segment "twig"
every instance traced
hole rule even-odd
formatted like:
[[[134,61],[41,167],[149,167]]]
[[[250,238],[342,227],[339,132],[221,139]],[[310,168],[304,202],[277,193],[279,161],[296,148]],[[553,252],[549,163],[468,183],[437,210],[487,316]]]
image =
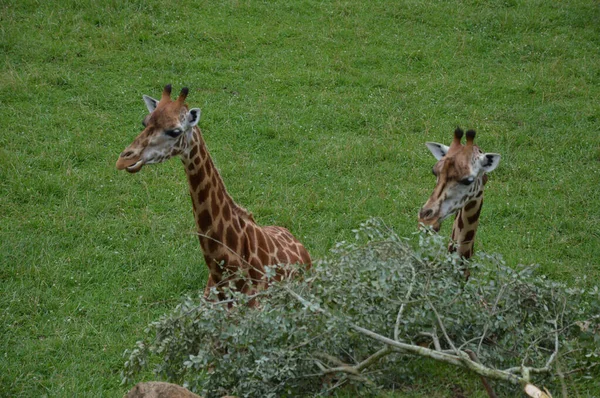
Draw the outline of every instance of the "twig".
[[[354,367],[359,371],[359,372],[368,367],[380,359],[386,356],[392,352],[394,351],[387,345],[381,349],[364,360]]]
[[[495,312],[500,299],[502,296],[508,284],[504,284],[501,288],[492,308],[492,312],[491,315],[495,315]],[[477,355],[479,355],[482,344],[488,331],[490,322],[488,321],[486,324],[477,348]]]
[[[317,358],[328,361],[332,363],[333,363],[339,367],[347,367],[351,366],[347,364],[335,357],[325,353],[314,353],[313,355]]]
[[[555,349],[554,351],[551,355],[546,363],[545,368],[550,368],[550,366],[555,359],[558,353],[559,349],[559,336],[557,320],[552,321],[552,322],[555,327]]]
[[[412,276],[410,285],[406,294],[404,302],[402,303],[398,312],[394,329],[394,340],[399,341],[399,332],[400,322],[402,318],[402,314],[405,307],[406,302],[410,300],[414,286],[416,277],[416,272],[413,266],[409,265],[411,270]]]
[[[589,370],[599,365],[600,365],[600,363],[595,363],[591,365],[586,367],[583,367],[576,369],[563,373],[564,377],[569,376],[575,373],[577,373]]]
[[[456,354],[460,356],[459,354],[459,350],[457,349],[447,333],[444,325],[439,314],[436,309],[428,298],[427,297],[427,301],[429,305],[433,311],[436,316],[439,325],[446,340],[450,346],[455,352]]]
[[[562,371],[560,367],[558,361],[556,364],[556,372],[558,376],[560,382],[561,388],[561,393],[563,398],[568,398],[568,396],[567,389],[565,381],[565,376]]]
[[[346,378],[341,378],[337,383],[326,390],[328,392],[330,392],[338,388],[347,382],[348,379]]]

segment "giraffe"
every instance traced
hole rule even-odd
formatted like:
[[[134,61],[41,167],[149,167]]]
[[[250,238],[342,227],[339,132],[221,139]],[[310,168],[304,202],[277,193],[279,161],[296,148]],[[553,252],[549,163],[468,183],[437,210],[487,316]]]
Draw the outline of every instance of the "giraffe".
[[[275,278],[280,279],[291,274],[291,268],[284,265],[300,264],[311,267],[311,259],[305,247],[285,228],[277,226],[258,226],[250,212],[237,204],[228,193],[221,177],[210,156],[198,124],[202,111],[198,108],[189,109],[185,101],[189,91],[185,86],[175,101],[171,100],[171,85],[166,85],[160,100],[144,95],[143,99],[149,112],[143,121],[144,129],[120,155],[116,163],[116,168],[131,173],[138,173],[144,165],[159,163],[175,156],[180,156],[186,172],[199,241],[209,273],[204,295],[208,296],[213,286],[217,288],[219,298],[223,297],[220,287],[234,280],[233,288],[250,296],[268,285],[265,279],[266,266],[283,265],[277,271]],[[245,278],[234,278],[234,274],[240,272]]]
[[[457,252],[463,258],[469,259],[473,254],[473,247],[483,200],[483,189],[488,179],[487,173],[492,171],[499,165],[501,155],[493,153],[484,153],[473,142],[476,134],[475,130],[467,130],[466,135],[466,145],[460,144],[464,133],[462,129],[457,128],[454,133],[454,139],[449,147],[438,143],[427,142],[426,145],[437,160],[432,170],[437,179],[435,189],[419,213],[419,222],[432,227],[435,231],[439,231],[442,221],[452,214],[456,213],[449,248],[449,252]],[[468,269],[464,274],[468,279]]]

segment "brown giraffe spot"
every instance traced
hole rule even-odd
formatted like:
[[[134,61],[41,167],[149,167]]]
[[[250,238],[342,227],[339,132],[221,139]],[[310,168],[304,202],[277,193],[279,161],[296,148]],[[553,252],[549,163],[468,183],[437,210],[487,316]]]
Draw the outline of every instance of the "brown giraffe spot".
[[[297,250],[297,253],[295,257],[292,261],[293,261],[293,264],[305,264],[303,256],[300,250]],[[297,249],[299,249],[298,247]]]
[[[205,183],[203,187],[202,185],[197,195],[197,198],[199,201],[201,203],[207,200],[210,190],[210,185]]]
[[[212,173],[207,163],[203,163],[205,164],[203,166],[199,168],[202,173],[208,181]]]
[[[224,194],[223,190],[219,190],[218,193],[218,198],[219,202],[222,202],[224,199]]]
[[[223,210],[222,213],[223,219],[227,222],[231,220],[231,210],[230,206],[228,202],[225,202],[223,206]]]
[[[193,146],[191,150],[190,149],[189,158],[191,159],[195,157],[198,152],[198,146],[194,145],[196,146]]]
[[[242,232],[242,224],[240,224],[244,221],[241,219],[233,219],[231,225],[232,225],[234,229],[236,234],[240,235]]]
[[[467,203],[463,210],[466,212],[470,211],[472,209],[477,205],[477,201],[474,200],[468,203]]]
[[[279,263],[286,264],[290,264],[290,258],[288,254],[287,250],[284,249],[279,252],[278,261]]]
[[[257,249],[257,253],[256,253],[260,264],[265,265],[269,264],[270,257],[268,252],[262,247],[259,246]]]
[[[266,241],[268,250],[269,253],[273,253],[276,249],[275,245],[272,238],[267,234],[265,234],[263,235]]]
[[[200,164],[201,160],[199,157],[195,157],[197,158],[194,158],[193,162],[195,166],[198,166]]]
[[[235,281],[235,283],[236,289],[241,292],[246,293],[249,287],[244,279],[245,278],[240,278]]]
[[[249,249],[248,237],[245,233],[241,234],[242,235],[236,233],[236,242],[237,246],[236,251],[239,256],[245,261],[247,262],[251,254],[251,252]]]
[[[202,181],[202,177],[200,173],[196,173],[194,174],[189,174],[189,181],[190,185],[194,191],[195,191]]]
[[[256,229],[256,235],[257,243],[258,247],[263,248],[268,248],[268,245],[264,235],[264,232],[259,229]]]
[[[471,242],[473,239],[475,235],[475,231],[473,230],[471,230],[466,233],[464,241],[467,242]]]
[[[238,247],[239,243],[237,234],[236,234],[234,229],[231,225],[227,227],[225,243],[227,247],[235,251]]]
[[[222,220],[219,220],[219,221],[215,230],[215,234],[218,236],[222,236],[224,231],[224,224]]]
[[[286,230],[282,228],[279,233],[278,236],[279,238],[287,243],[291,243],[293,242],[288,233],[287,230]]]
[[[197,221],[201,231],[207,231],[210,226],[212,222],[212,219],[210,214],[207,210],[203,210],[198,216],[198,217]]]
[[[246,237],[250,247],[255,247],[256,239],[257,241],[255,228],[251,224],[247,224],[249,225],[245,226],[244,233]]]
[[[219,222],[219,224],[216,229],[211,235],[211,239],[208,239],[207,246],[209,252],[214,252],[218,250],[222,245],[219,239],[222,235],[223,231],[223,227],[222,222]]]
[[[207,158],[208,153],[205,145],[200,145],[200,155],[203,159]]]
[[[206,254],[205,253],[204,258],[205,262],[208,267],[212,277],[213,282],[217,282],[221,279],[215,279],[214,275],[212,274],[218,271],[217,264],[214,259]]]
[[[481,205],[476,212],[476,213],[469,217],[468,218],[468,222],[471,224],[475,223],[479,218],[481,210]]]
[[[216,199],[216,195],[214,191],[211,194],[211,210],[214,218],[217,218],[220,211],[219,203]]]
[[[483,194],[483,191],[479,191],[476,196],[476,198],[480,198]]]
[[[189,171],[193,171],[195,168],[195,166],[193,162],[190,162],[188,165],[188,169]]]
[[[247,266],[248,264],[252,266],[256,266],[260,267],[261,265],[256,256],[251,253],[247,251],[246,251],[244,255],[244,259],[246,264],[243,264]]]
[[[462,216],[462,209],[457,215],[457,219],[458,223],[457,223],[459,230],[462,230],[464,226],[464,222]]]
[[[261,280],[263,277],[263,272],[262,272],[257,269],[253,267],[254,268],[250,268],[249,272],[249,276],[253,282],[257,282]]]

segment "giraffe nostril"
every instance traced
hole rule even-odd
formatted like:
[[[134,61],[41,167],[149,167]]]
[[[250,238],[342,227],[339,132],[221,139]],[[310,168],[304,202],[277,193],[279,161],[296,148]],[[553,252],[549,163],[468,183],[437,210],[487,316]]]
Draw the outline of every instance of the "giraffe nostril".
[[[133,153],[133,151],[126,151],[121,154],[121,157],[125,158],[130,157]]]
[[[434,213],[432,209],[421,209],[419,216],[422,219],[426,219],[431,218],[431,217],[433,214]]]

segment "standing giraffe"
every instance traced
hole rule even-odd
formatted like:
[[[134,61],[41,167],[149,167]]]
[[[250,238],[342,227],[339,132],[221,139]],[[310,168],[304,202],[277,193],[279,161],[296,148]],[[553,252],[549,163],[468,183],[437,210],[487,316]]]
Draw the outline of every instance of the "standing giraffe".
[[[457,251],[462,258],[470,258],[473,253],[473,246],[483,200],[483,190],[488,178],[486,173],[493,171],[498,165],[500,161],[500,155],[493,153],[484,153],[473,142],[476,134],[473,129],[466,132],[466,145],[461,144],[463,129],[457,128],[454,133],[454,138],[450,147],[437,143],[427,142],[426,145],[438,161],[433,168],[433,173],[437,179],[435,189],[426,203],[419,212],[419,222],[425,225],[432,226],[435,231],[439,230],[443,220],[452,214],[457,212],[453,226],[449,251]]]
[[[235,280],[235,289],[250,295],[266,286],[264,278],[265,266],[299,264],[312,266],[309,254],[302,244],[285,228],[276,226],[259,227],[248,211],[236,204],[227,192],[221,177],[210,156],[198,125],[201,112],[199,108],[189,109],[184,102],[189,90],[184,87],[176,101],[171,101],[171,85],[166,85],[159,101],[144,94],[143,99],[150,113],[143,120],[144,129],[120,155],[116,165],[117,169],[135,173],[147,164],[159,163],[179,154],[181,158],[187,175],[199,240],[210,273],[204,295],[208,295],[212,286],[218,287],[228,283],[236,272],[240,272],[245,278]],[[289,267],[278,268],[277,279],[290,273]],[[226,271],[230,277],[224,277]]]

